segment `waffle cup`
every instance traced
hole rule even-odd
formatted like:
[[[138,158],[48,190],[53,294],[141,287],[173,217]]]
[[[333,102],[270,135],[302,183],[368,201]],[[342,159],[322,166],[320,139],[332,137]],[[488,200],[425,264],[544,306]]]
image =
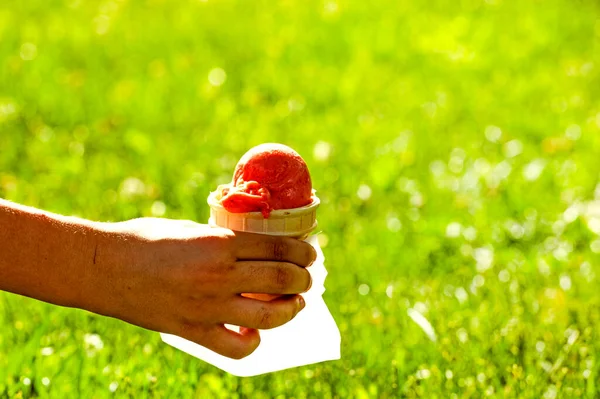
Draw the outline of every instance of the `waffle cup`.
[[[316,211],[320,203],[319,198],[315,195],[313,190],[313,200],[311,204],[299,208],[275,210],[271,211],[269,218],[264,218],[261,212],[233,213],[227,211],[220,203],[222,187],[220,186],[215,192],[211,192],[207,200],[210,210],[210,214],[209,225],[227,228],[236,231],[289,237],[301,239],[305,239],[317,226]]]

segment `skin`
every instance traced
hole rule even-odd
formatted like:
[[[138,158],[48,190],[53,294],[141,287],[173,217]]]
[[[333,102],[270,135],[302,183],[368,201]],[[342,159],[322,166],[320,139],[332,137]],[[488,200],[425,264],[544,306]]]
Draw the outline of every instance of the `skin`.
[[[260,343],[259,329],[270,329],[289,322],[305,305],[300,293],[307,291],[311,283],[307,267],[316,259],[316,253],[309,244],[295,239],[237,232],[187,221],[151,218],[145,218],[116,223],[103,223],[62,216],[0,200],[0,289],[58,305],[83,309],[102,315],[113,317],[147,329],[179,335],[230,358],[242,358],[253,352]],[[242,293],[274,294],[278,298],[268,302],[242,296]],[[226,329],[223,324],[241,325],[239,333]]]

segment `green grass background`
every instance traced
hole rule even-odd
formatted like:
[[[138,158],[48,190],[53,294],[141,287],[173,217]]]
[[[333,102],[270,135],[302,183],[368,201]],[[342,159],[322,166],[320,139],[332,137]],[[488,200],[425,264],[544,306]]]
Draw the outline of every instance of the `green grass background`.
[[[64,214],[111,222],[152,215],[206,221],[208,192],[229,179],[237,159],[251,146],[264,142],[284,142],[305,157],[322,203],[318,216],[329,275],[324,296],[342,332],[342,359],[252,378],[236,378],[163,344],[156,333],[78,310],[61,308],[0,292],[0,397],[294,397],[356,398],[427,397],[595,397],[600,376],[599,216],[591,213],[593,201],[600,198],[600,3],[591,0],[487,1],[472,0],[419,2],[331,0],[234,1],[98,0],[3,0],[0,4],[0,197]],[[432,341],[409,315],[417,311],[431,323],[437,338]]]

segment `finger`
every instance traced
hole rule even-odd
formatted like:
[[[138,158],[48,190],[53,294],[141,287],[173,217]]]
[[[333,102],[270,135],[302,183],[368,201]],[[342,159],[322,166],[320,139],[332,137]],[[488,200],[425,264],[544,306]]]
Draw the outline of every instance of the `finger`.
[[[238,260],[269,260],[290,262],[303,267],[307,267],[315,261],[316,257],[316,251],[311,245],[303,241],[288,237],[283,237],[260,234],[245,233],[235,232],[236,249],[235,253]]]
[[[268,302],[243,297],[239,296],[233,301],[229,303],[223,313],[223,323],[230,324],[255,329],[271,329],[282,325],[293,319],[299,311],[303,309],[305,305],[304,299],[300,295],[295,295],[290,297],[281,297]]]
[[[307,270],[292,263],[284,262],[252,261],[236,261],[235,273],[232,273],[232,279],[228,287],[233,290],[232,293],[254,293],[277,294],[295,294],[306,292],[311,284],[311,276]]]
[[[240,328],[239,333],[231,330],[221,325],[217,325],[209,333],[210,345],[209,349],[210,349],[224,356],[236,359],[244,358],[254,352],[260,343],[260,337],[259,333],[256,329],[244,328]]]

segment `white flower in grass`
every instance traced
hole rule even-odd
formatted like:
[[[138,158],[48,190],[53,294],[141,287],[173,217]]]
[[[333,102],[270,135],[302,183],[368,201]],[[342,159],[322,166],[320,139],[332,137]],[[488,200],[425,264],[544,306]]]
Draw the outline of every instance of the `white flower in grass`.
[[[523,171],[523,177],[528,181],[534,181],[538,179],[543,171],[546,165],[546,161],[543,159],[535,159],[524,166]]]
[[[488,141],[492,142],[496,142],[500,139],[502,135],[502,131],[499,127],[491,125],[490,125],[485,128],[485,136]]]
[[[227,76],[226,72],[221,68],[215,68],[209,71],[208,78],[209,83],[213,86],[218,87],[224,84],[226,80]]]
[[[523,149],[523,145],[520,140],[515,139],[508,142],[504,145],[504,153],[507,158],[512,158],[522,153]]]
[[[104,344],[100,336],[96,334],[85,334],[84,338],[84,342],[86,345],[88,349],[99,350],[103,349],[104,345]]]
[[[362,201],[366,201],[369,200],[372,194],[372,190],[369,186],[365,184],[361,184],[358,189],[357,191],[357,195]]]

